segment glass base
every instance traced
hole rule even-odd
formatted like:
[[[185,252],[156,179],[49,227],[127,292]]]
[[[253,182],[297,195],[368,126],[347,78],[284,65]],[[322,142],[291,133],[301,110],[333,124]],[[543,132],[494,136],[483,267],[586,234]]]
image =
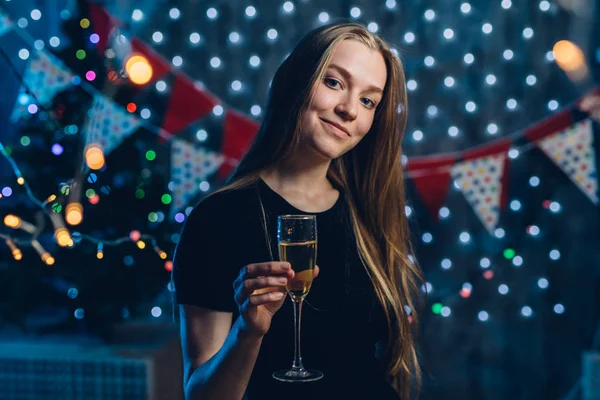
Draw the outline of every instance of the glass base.
[[[301,368],[301,369],[280,370],[276,372],[272,375],[274,379],[284,382],[292,382],[299,383],[316,381],[320,379],[324,376],[322,372],[315,370]]]

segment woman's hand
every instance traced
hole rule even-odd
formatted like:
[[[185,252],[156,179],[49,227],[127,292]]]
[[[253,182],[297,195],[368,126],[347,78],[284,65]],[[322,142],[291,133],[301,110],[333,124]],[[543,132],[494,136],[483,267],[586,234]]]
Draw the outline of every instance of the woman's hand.
[[[596,121],[600,122],[600,94],[593,94],[585,96],[581,102],[579,108],[583,111],[589,113],[591,117],[595,119]]]
[[[265,262],[250,264],[242,268],[233,284],[234,292],[234,298],[238,306],[243,322],[240,330],[250,336],[264,336],[269,329],[273,315],[281,308],[287,294],[286,285],[295,275],[288,262]],[[320,268],[316,265],[312,279],[317,277]]]

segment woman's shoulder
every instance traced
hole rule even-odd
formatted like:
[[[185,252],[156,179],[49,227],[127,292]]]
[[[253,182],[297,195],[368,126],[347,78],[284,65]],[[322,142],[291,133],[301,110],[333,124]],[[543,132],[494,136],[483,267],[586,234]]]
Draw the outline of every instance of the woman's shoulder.
[[[231,215],[232,214],[247,213],[250,208],[253,207],[254,202],[252,201],[256,195],[255,188],[255,183],[252,183],[247,186],[223,190],[218,190],[208,195],[197,203],[190,214],[190,218],[201,216],[204,217],[221,217],[225,214]]]

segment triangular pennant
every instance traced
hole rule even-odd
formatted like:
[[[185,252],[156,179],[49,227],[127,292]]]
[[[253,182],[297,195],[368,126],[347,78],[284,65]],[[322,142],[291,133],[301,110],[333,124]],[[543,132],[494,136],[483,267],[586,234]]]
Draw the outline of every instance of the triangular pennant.
[[[200,189],[200,184],[208,177],[218,170],[224,160],[223,155],[188,143],[182,140],[176,139],[172,141],[171,154],[171,180],[174,184],[172,209],[172,213],[180,210],[184,207],[196,196]]]
[[[152,68],[152,80],[147,83],[153,82],[162,78],[168,74],[171,70],[170,63],[154,51],[138,38],[133,38],[131,41],[131,45],[132,53],[137,53],[143,55],[148,61]]]
[[[449,187],[449,183],[451,178],[450,167],[455,161],[457,157],[451,156],[441,156],[437,157],[417,158],[409,158],[406,168],[413,183],[426,206],[433,220],[437,222],[439,218],[439,210],[444,203]]]
[[[99,55],[102,55],[108,46],[110,41],[110,35],[114,28],[119,27],[122,23],[114,18],[101,6],[92,2],[88,2],[89,6],[90,17],[92,24],[93,31],[99,36],[99,40],[95,47]]]
[[[598,187],[595,153],[592,143],[592,125],[591,120],[586,119],[563,130],[555,133],[537,142],[538,147],[558,166],[565,172],[568,176],[588,197],[594,204],[598,204],[598,195],[597,191]]]
[[[13,121],[24,115],[29,104],[37,102],[41,105],[45,106],[49,105],[54,97],[59,91],[63,90],[72,84],[73,75],[62,62],[50,54],[44,51],[38,51],[33,54],[23,77],[23,87],[17,101],[15,109],[12,116]],[[26,88],[30,90],[34,97],[27,97]]]
[[[456,181],[467,200],[488,231],[492,233],[498,224],[503,190],[503,180],[507,158],[505,152],[471,159],[468,159],[453,166],[451,170],[452,177]]]
[[[83,129],[83,134],[86,135],[86,146],[90,144],[95,144],[101,147],[105,155],[109,153],[115,148],[120,145],[122,141],[134,132],[141,124],[140,120],[135,115],[131,114],[110,99],[98,93],[94,98],[91,114],[88,118]]]
[[[225,120],[223,137],[222,141],[221,152],[227,157],[234,160],[240,160],[251,145],[259,128],[259,124],[255,121],[229,108],[226,113]],[[233,163],[223,164],[219,171],[219,176],[222,180],[229,175],[235,166]]]
[[[196,87],[193,82],[181,74],[177,74],[172,89],[169,103],[163,123],[162,128],[173,136],[193,122],[201,118],[207,114],[219,103],[218,99]]]
[[[13,24],[9,17],[0,8],[0,36],[4,35],[7,32],[11,29]]]

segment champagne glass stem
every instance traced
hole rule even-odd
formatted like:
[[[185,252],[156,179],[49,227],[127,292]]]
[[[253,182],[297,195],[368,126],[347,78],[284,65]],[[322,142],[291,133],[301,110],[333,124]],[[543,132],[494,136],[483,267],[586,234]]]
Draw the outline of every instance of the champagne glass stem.
[[[301,315],[302,313],[303,298],[297,301],[293,301],[294,315],[295,342],[294,359],[292,369],[295,370],[305,370],[302,364],[302,360],[300,346]]]

